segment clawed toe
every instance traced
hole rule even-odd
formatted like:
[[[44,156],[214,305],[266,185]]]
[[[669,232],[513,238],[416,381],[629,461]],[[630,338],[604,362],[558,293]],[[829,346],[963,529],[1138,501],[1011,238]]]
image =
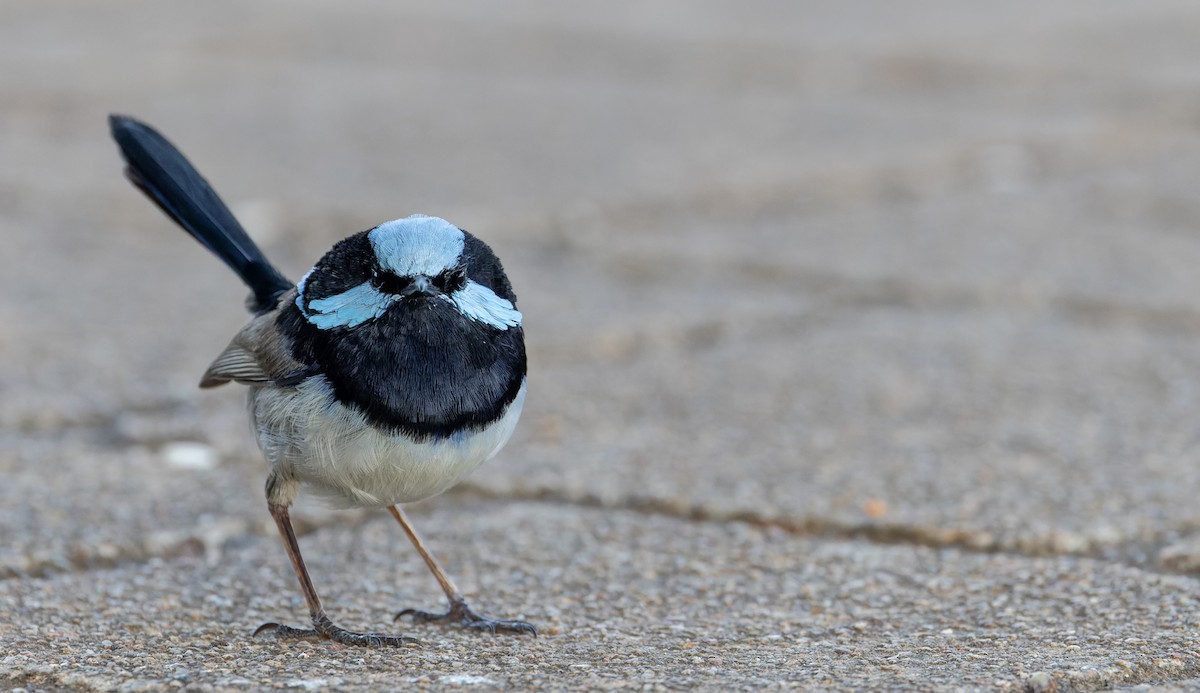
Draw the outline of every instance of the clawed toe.
[[[520,634],[528,634],[537,638],[537,630],[533,625],[523,621],[485,618],[479,618],[478,620],[462,622],[463,626],[470,629],[486,630],[491,633],[504,632],[510,632]]]
[[[475,630],[483,630],[491,633],[508,632],[537,636],[537,631],[534,626],[524,621],[496,619],[486,617],[476,613],[467,606],[465,602],[452,602],[449,610],[442,613],[429,612],[410,608],[402,610],[395,615],[393,622],[397,621],[406,616],[411,616],[414,622],[444,622]]]
[[[361,633],[350,631],[335,625],[325,616],[314,617],[314,627],[306,629],[275,623],[265,623],[254,632],[254,636],[267,633],[273,634],[276,638],[288,640],[321,638],[348,645],[371,647],[421,647],[420,641],[412,637],[372,633]]]
[[[320,634],[314,629],[303,629],[272,622],[268,622],[263,624],[256,629],[251,637],[257,637],[265,633],[268,633],[280,639],[298,639],[319,638]]]

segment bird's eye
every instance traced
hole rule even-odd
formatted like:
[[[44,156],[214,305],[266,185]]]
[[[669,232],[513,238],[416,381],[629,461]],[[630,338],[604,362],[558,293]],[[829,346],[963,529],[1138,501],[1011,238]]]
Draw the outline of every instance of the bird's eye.
[[[395,274],[387,272],[375,272],[371,278],[371,282],[374,287],[382,293],[391,294],[401,294],[412,282],[411,278],[401,277]]]
[[[464,287],[467,279],[465,269],[461,267],[455,267],[446,270],[435,277],[432,282],[438,289],[444,293],[452,293],[461,289]]]

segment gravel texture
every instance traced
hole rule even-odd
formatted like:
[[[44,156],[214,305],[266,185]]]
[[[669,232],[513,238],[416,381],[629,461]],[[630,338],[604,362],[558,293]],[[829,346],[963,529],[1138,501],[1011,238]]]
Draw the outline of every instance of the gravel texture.
[[[541,628],[541,637],[493,637],[404,622],[393,628],[424,640],[422,649],[376,650],[248,636],[266,620],[303,621],[305,610],[277,541],[269,537],[237,539],[209,554],[195,552],[115,569],[68,573],[37,580],[0,582],[0,602],[13,617],[3,633],[4,665],[16,686],[78,685],[100,689],[171,685],[196,688],[429,686],[635,688],[758,687],[787,684],[849,689],[994,687],[1018,690],[1039,673],[1070,685],[1090,687],[1200,675],[1194,652],[1199,604],[1189,579],[1086,558],[1038,558],[806,537],[738,522],[700,522],[661,515],[553,503],[486,501],[460,496],[435,501],[417,517],[476,607],[497,616],[528,619]],[[348,627],[383,630],[400,607],[439,607],[441,594],[386,513],[354,526],[325,529],[302,540],[317,587],[333,617]]]

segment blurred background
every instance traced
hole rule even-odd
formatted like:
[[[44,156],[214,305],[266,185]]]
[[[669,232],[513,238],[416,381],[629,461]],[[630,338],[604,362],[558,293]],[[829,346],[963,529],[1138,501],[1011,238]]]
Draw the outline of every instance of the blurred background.
[[[1198,447],[1200,300],[1200,7],[1190,2],[604,2],[213,2],[185,4],[124,1],[0,3],[0,576],[21,579],[162,557],[218,552],[247,536],[271,537],[260,486],[265,475],[235,388],[197,392],[197,378],[245,320],[243,286],[126,183],[104,118],[115,111],[151,122],[192,158],[285,273],[295,280],[337,239],[411,212],[441,216],[485,239],[505,262],[525,315],[532,370],[526,416],[509,447],[458,490],[425,506],[492,498],[542,500],[719,521],[739,519],[805,534],[1032,555],[1078,555],[1170,572],[1200,572]],[[306,506],[301,514],[317,528],[345,516]]]

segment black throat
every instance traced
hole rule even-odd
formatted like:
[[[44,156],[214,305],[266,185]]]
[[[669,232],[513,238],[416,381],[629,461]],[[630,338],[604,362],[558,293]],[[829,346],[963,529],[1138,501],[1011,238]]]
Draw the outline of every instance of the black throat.
[[[362,413],[373,426],[392,432],[399,432],[419,441],[447,437],[462,431],[478,430],[499,419],[518,394],[526,376],[526,356],[521,327],[502,329],[463,316],[453,304],[435,297],[396,303],[383,316],[352,328],[338,327],[322,330],[307,321],[293,302],[281,310],[277,323],[281,332],[292,337],[292,354],[299,362],[315,365],[329,381],[337,401]]]

